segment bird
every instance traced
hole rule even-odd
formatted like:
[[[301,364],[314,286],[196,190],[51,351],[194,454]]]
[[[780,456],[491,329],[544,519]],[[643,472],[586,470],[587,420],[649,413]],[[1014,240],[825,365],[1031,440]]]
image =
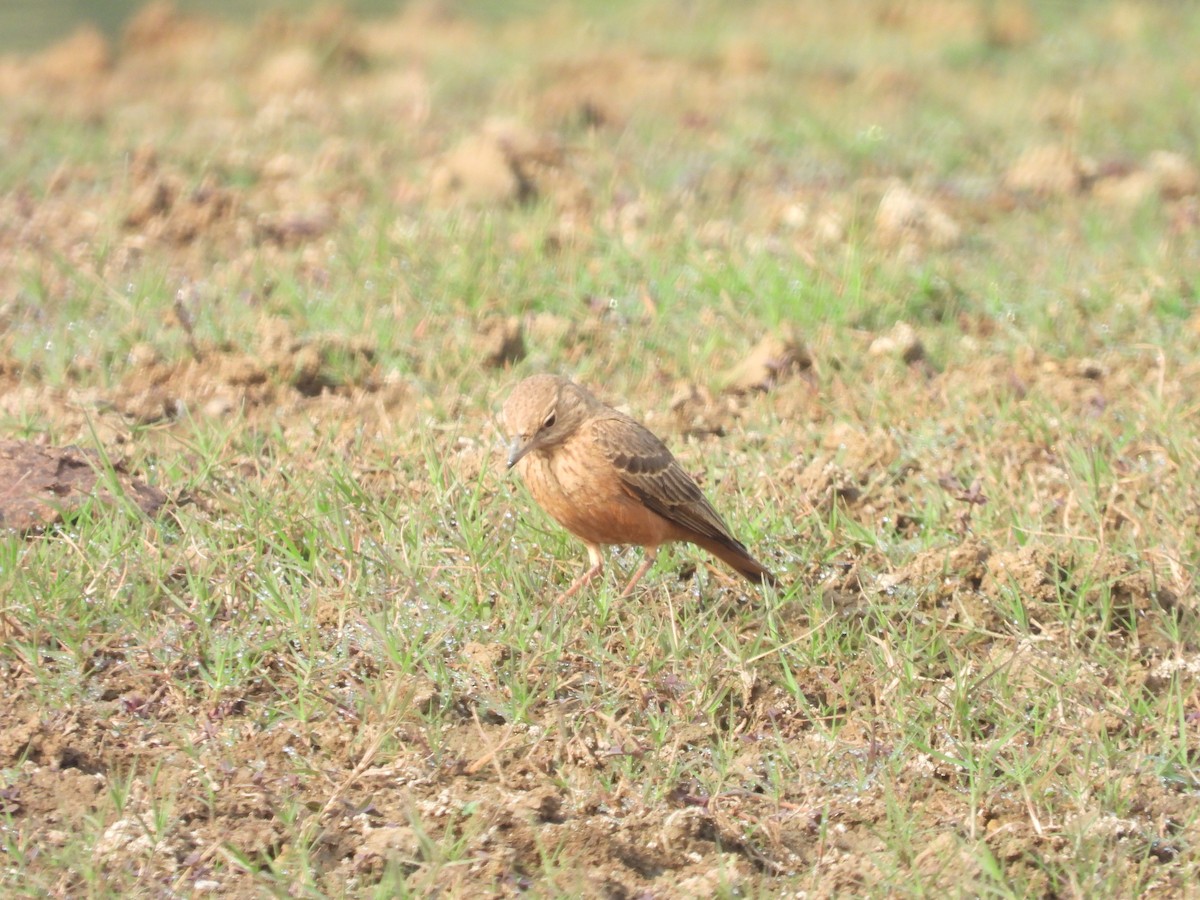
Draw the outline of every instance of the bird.
[[[501,412],[510,440],[507,469],[517,468],[534,500],[562,526],[584,542],[591,565],[558,598],[561,603],[599,576],[603,568],[603,545],[640,545],[645,548],[644,559],[620,594],[626,598],[654,563],[660,546],[672,542],[690,542],[706,550],[752,583],[779,585],[775,576],[736,538],[693,479],[659,438],[635,419],[603,403],[582,386],[564,377],[541,373],[521,380],[508,396]]]

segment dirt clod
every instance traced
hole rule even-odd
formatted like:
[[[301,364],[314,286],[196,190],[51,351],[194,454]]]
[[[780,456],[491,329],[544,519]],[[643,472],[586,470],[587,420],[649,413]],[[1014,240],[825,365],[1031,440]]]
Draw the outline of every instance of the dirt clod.
[[[897,357],[906,363],[915,363],[925,358],[925,349],[916,330],[906,322],[897,322],[888,333],[876,337],[869,346],[868,353],[873,356],[889,357]]]
[[[877,236],[885,245],[900,247],[908,245],[930,246],[940,249],[951,247],[960,241],[962,230],[958,223],[938,205],[929,199],[920,196],[899,180],[890,183],[882,198],[876,211],[875,222]]]
[[[770,334],[763,337],[743,360],[725,374],[726,390],[738,394],[756,391],[767,391],[780,382],[812,367],[813,359],[805,345],[794,333],[788,332],[780,334]]]
[[[21,531],[29,531],[60,523],[93,498],[106,505],[116,504],[114,488],[146,514],[155,515],[168,498],[162,491],[130,476],[119,461],[106,473],[106,463],[100,453],[75,447],[55,448],[22,441],[0,441],[0,526]]]
[[[1067,147],[1059,144],[1053,144],[1031,148],[1012,164],[1005,175],[1004,184],[1011,191],[1045,197],[1068,196],[1082,191],[1092,177],[1092,165]]]
[[[501,368],[522,360],[526,352],[523,326],[519,317],[510,316],[493,318],[483,323],[474,341],[476,356],[487,366],[493,368]]]

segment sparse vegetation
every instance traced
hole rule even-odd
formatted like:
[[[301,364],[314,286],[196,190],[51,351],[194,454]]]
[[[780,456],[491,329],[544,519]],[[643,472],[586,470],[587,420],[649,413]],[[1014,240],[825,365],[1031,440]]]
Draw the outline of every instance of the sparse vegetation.
[[[784,896],[1188,896],[1200,881],[1200,642],[1196,594],[1200,324],[1194,301],[1200,233],[1194,90],[1200,11],[1185,4],[868,3],[586,4],[482,13],[470,6],[413,4],[391,20],[363,22],[332,11],[223,26],[150,5],[116,45],[87,32],[33,57],[0,59],[0,439],[94,451],[96,493],[63,491],[33,527],[0,535],[0,891],[9,896]],[[666,552],[631,600],[618,601],[619,576],[555,606],[586,556],[505,473],[497,409],[512,384],[535,370],[571,374],[661,433],[746,542],[785,579],[784,590],[751,591],[691,548]],[[166,507],[148,518],[125,472],[166,493]],[[615,568],[631,570],[637,552],[614,551]],[[0,509],[21,487],[0,484]]]

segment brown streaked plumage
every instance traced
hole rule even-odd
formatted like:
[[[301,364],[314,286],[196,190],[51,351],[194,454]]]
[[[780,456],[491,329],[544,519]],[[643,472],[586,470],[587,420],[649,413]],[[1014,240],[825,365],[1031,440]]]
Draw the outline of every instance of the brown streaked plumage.
[[[535,500],[563,526],[585,542],[591,566],[558,599],[568,598],[601,573],[603,544],[636,544],[645,547],[645,558],[621,593],[626,597],[652,565],[662,544],[677,541],[693,542],[713,554],[751,582],[777,584],[775,577],[731,534],[729,528],[664,444],[640,423],[597,400],[588,390],[566,379],[549,375],[535,375],[519,383],[503,406],[504,423],[512,441],[507,465],[517,467]]]

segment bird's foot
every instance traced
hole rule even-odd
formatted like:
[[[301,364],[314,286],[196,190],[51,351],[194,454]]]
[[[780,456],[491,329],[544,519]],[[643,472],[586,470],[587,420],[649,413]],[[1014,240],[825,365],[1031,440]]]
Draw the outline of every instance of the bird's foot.
[[[623,598],[629,596],[636,585],[649,570],[655,562],[655,556],[649,553],[619,595]]]
[[[602,568],[602,563],[596,563],[580,576],[557,598],[556,602],[561,603],[565,601],[577,593],[580,589],[600,575]]]

